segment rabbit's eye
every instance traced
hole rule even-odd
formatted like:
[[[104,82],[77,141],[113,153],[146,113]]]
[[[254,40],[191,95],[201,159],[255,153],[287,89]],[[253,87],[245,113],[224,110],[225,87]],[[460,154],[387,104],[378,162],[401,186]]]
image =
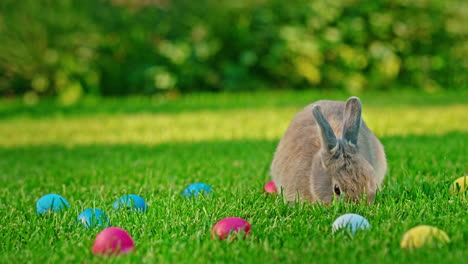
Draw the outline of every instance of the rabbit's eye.
[[[335,183],[334,190],[335,194],[338,196],[340,196],[341,192],[341,191],[338,185],[336,184]]]

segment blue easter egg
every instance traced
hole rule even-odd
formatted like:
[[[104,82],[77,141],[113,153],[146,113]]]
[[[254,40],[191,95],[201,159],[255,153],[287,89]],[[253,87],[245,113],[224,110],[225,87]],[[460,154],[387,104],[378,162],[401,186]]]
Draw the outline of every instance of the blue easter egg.
[[[115,210],[126,209],[128,210],[145,211],[147,210],[147,206],[145,200],[140,196],[133,194],[129,194],[131,195],[126,195],[122,197],[115,202],[114,203],[113,207],[114,206]]]
[[[57,194],[47,194],[43,196],[38,200],[36,204],[37,212],[39,214],[43,214],[51,212],[56,212],[66,208],[70,207],[70,205],[67,200],[63,197]]]
[[[204,183],[195,183],[186,187],[182,194],[185,197],[198,196],[198,194],[203,193],[208,195],[212,190],[212,188],[208,185]]]
[[[355,234],[358,229],[363,230],[369,229],[370,225],[368,221],[363,217],[359,215],[349,213],[351,214],[345,214],[337,218],[334,222],[332,226],[333,232],[346,228],[347,230],[353,234]]]
[[[86,228],[92,229],[97,227],[101,228],[110,226],[109,225],[109,221],[107,216],[102,210],[95,208],[91,208],[84,210],[77,218],[79,222],[81,222],[84,226]]]

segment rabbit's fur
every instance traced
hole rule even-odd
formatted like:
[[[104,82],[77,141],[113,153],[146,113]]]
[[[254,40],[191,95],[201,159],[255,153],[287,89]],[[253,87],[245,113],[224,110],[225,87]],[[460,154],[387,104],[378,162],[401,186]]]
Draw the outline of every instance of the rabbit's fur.
[[[299,198],[305,198],[312,202],[321,202],[328,204],[333,200],[333,196],[339,193],[348,200],[359,201],[365,193],[369,202],[374,200],[376,189],[380,187],[387,169],[387,164],[383,146],[362,120],[361,113],[362,109],[360,100],[356,97],[350,97],[347,102],[323,100],[310,104],[295,116],[280,142],[275,153],[271,168],[272,177],[278,189],[283,191],[285,199],[292,202]],[[335,184],[339,190],[335,191]]]

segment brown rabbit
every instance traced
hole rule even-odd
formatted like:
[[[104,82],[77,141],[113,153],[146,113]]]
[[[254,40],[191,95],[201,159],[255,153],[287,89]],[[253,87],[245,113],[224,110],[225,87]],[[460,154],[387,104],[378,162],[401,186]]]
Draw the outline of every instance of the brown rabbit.
[[[383,146],[362,120],[361,115],[362,108],[359,98],[351,97],[346,102],[321,100],[307,106],[295,116],[278,146],[271,167],[271,173],[278,190],[282,190],[287,200],[292,202],[298,197],[307,199],[312,202],[322,202],[328,205],[333,199],[333,195],[346,198],[346,200],[359,201],[364,192],[371,203],[375,196],[376,189],[380,187],[387,169],[387,164]]]

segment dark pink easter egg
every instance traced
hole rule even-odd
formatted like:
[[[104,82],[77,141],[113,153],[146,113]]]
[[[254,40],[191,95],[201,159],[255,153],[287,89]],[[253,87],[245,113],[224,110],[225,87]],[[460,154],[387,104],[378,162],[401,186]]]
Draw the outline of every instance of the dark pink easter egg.
[[[218,237],[221,241],[222,240],[226,239],[231,232],[244,232],[244,237],[249,233],[252,226],[250,223],[243,219],[236,217],[228,217],[219,221],[213,226],[211,234],[213,239],[214,238]]]
[[[265,192],[266,191],[268,193],[277,193],[277,189],[275,184],[274,181],[270,181],[268,182],[264,185]]]
[[[135,247],[134,243],[130,235],[124,230],[120,228],[116,227],[110,227],[101,231],[97,236],[94,242],[92,253],[94,254],[115,255],[124,254],[133,251]]]

